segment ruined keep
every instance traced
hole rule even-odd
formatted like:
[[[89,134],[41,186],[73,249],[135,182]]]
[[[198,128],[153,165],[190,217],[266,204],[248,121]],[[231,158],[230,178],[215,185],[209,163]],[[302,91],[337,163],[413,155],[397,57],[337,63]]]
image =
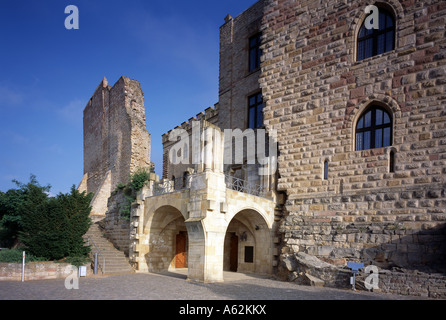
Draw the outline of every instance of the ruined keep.
[[[197,281],[223,281],[223,270],[275,274],[288,279],[299,277],[295,262],[308,254],[338,268],[345,267],[348,261],[359,261],[386,269],[398,268],[437,272],[446,272],[446,94],[446,4],[441,1],[320,1],[260,0],[237,17],[227,16],[220,30],[220,58],[219,99],[216,104],[163,135],[163,171],[161,180],[152,180],[140,194],[132,209],[129,236],[129,260],[137,271],[152,272],[187,267],[189,279]],[[85,175],[81,186],[96,193],[98,213],[105,214],[109,190],[126,179],[135,168],[150,166],[150,138],[144,126],[144,104],[138,82],[122,77],[112,89],[104,82],[98,88],[84,111]],[[258,175],[259,164],[251,164],[245,155],[241,163],[224,163],[224,129],[266,129],[268,134],[276,133],[278,151],[277,168],[268,175]],[[365,26],[372,13],[365,9],[372,4],[378,10],[376,32]],[[194,144],[202,153],[201,162],[194,162]],[[189,141],[187,148],[178,146],[179,138]],[[193,138],[195,128],[204,141]]]
[[[152,168],[154,164],[150,163],[150,135],[146,129],[145,118],[144,95],[138,82],[122,76],[112,88],[105,77],[100,83],[84,110],[84,175],[78,190],[95,193],[92,202],[92,215],[104,216],[107,209],[107,201],[114,189],[121,183],[127,183],[130,175],[139,168]]]

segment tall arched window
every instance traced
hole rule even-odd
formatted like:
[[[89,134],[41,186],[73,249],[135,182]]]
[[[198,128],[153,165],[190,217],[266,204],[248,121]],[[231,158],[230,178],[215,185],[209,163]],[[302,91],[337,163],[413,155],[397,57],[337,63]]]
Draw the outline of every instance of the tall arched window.
[[[367,28],[364,21],[359,31],[357,41],[357,61],[358,61],[393,50],[395,47],[395,20],[393,15],[387,10],[381,7],[378,7],[379,11],[379,29]]]
[[[392,119],[390,114],[382,107],[374,105],[370,107],[362,114],[357,123],[356,128],[356,151],[390,146],[392,139]]]

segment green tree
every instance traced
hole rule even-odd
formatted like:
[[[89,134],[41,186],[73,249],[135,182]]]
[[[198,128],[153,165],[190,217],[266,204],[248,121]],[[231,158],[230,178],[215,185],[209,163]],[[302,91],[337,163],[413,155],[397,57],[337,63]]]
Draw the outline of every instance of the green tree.
[[[44,257],[50,260],[58,260],[63,258],[69,253],[68,238],[67,234],[68,230],[68,222],[65,216],[61,205],[57,198],[49,198],[46,193],[41,193],[37,188],[32,188],[23,204],[19,210],[22,219],[23,229],[20,233],[20,240],[32,254],[40,257]]]
[[[61,193],[55,197],[49,197],[50,186],[42,187],[37,181],[36,177],[32,175],[29,183],[23,184],[15,181],[19,188],[0,193],[0,207],[2,234],[9,237],[9,242],[14,236],[15,241],[19,240],[32,255],[50,260],[57,260],[67,257],[83,257],[90,251],[84,244],[83,236],[91,225],[91,221],[89,216],[91,209],[90,205],[92,194],[86,195],[85,192],[81,193],[72,186],[70,193],[65,194]]]
[[[20,230],[22,230],[22,218],[20,214],[19,209],[23,204],[30,190],[35,189],[41,190],[42,193],[48,193],[51,187],[49,186],[42,186],[38,183],[35,175],[31,175],[28,183],[26,184],[21,183],[16,180],[12,181],[17,185],[17,189],[11,189],[6,192],[0,192],[0,246],[11,247],[17,244]]]
[[[59,194],[57,198],[62,208],[67,221],[68,227],[67,233],[69,250],[68,255],[76,257],[83,256],[89,253],[89,248],[84,246],[83,236],[88,230],[91,225],[90,213],[91,209],[90,205],[93,194],[91,193],[86,196],[85,192],[81,193],[73,185],[69,194]]]
[[[26,199],[20,209],[20,214],[22,218],[23,230],[20,234],[20,240],[26,245],[30,252],[36,256],[45,257],[50,260],[57,260],[67,257],[79,257],[84,256],[89,252],[89,248],[84,245],[84,241],[82,237],[87,231],[91,224],[91,221],[89,216],[91,207],[89,206],[92,196],[84,193],[79,193],[73,185],[69,194],[59,194],[57,197],[49,198],[46,193],[42,193],[38,188],[31,188]]]

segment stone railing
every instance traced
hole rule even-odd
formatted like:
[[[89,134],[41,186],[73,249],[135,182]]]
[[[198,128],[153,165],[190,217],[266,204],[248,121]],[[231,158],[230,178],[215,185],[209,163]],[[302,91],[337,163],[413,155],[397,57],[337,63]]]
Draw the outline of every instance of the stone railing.
[[[182,190],[190,188],[192,177],[191,175],[187,175],[187,176],[175,178],[174,180],[170,180],[164,179],[160,182],[153,185],[153,196],[154,196],[171,193],[173,192]]]
[[[154,182],[152,196],[156,196],[170,193],[187,189],[189,189],[194,175],[187,175],[187,176],[175,178],[174,180],[163,179],[161,182],[155,183]],[[225,183],[227,188],[236,191],[261,197],[266,197],[266,192],[265,188],[261,185],[257,184],[238,178],[229,175],[225,175]]]

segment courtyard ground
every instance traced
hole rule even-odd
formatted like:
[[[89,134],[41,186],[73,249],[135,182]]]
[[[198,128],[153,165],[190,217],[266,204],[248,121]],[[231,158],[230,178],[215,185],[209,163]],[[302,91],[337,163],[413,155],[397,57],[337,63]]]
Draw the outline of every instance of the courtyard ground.
[[[18,281],[0,281],[0,300],[402,300],[421,299],[416,297],[340,289],[301,286],[288,282],[279,281],[272,278],[231,272],[224,272],[225,283],[197,283],[186,281],[186,271],[174,272],[159,274],[127,274],[103,276],[93,276],[79,279],[79,289],[65,289],[65,279],[16,282]]]

